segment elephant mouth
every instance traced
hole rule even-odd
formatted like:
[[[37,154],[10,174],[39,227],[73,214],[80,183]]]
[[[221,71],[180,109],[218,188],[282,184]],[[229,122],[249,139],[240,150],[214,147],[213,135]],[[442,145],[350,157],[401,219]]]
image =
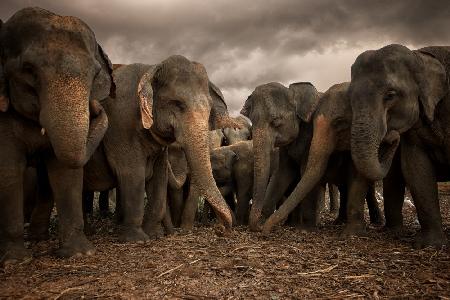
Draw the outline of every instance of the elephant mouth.
[[[392,130],[391,131],[387,133],[382,142],[380,146],[378,154],[379,160],[380,162],[384,162],[389,160],[394,156],[395,152],[398,147],[400,140],[400,136],[398,132],[399,131]]]
[[[155,130],[152,128],[148,131],[150,131],[151,136],[155,139],[158,144],[165,146],[169,145],[175,142],[176,140],[174,136],[165,136],[157,132],[157,130]]]

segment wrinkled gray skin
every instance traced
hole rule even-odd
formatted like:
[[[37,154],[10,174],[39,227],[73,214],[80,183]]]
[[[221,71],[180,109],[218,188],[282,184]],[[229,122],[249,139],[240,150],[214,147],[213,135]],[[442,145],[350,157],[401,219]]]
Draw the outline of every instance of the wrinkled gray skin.
[[[251,120],[253,126],[252,130],[254,150],[254,181],[253,202],[249,218],[249,226],[251,230],[260,230],[259,224],[264,204],[273,199],[281,199],[290,185],[297,179],[306,160],[308,150],[312,135],[312,127],[310,123],[311,116],[319,103],[319,94],[311,83],[296,83],[287,88],[278,83],[269,83],[257,87],[247,99],[241,112],[245,116]],[[314,229],[317,224],[317,201],[320,196],[321,186],[310,193],[310,198],[302,204],[300,219],[301,226],[305,229]],[[269,183],[271,168],[271,157],[275,147],[279,147],[279,166]]]
[[[117,198],[121,205],[122,220],[118,238],[123,241],[146,241],[150,235],[154,237],[160,235],[160,227],[166,211],[166,204],[168,160],[167,145],[176,141],[184,150],[192,181],[198,188],[200,194],[205,196],[226,226],[231,227],[231,214],[214,181],[209,159],[208,128],[235,123],[229,119],[223,97],[216,87],[209,81],[204,67],[181,56],[172,56],[155,66],[133,64],[115,69],[114,76],[117,87],[117,99],[109,99],[103,104],[110,120],[110,125],[99,148],[85,167],[85,190],[106,190],[117,186]],[[149,199],[144,219],[144,191]]]
[[[169,208],[168,211],[170,213],[171,221],[174,227],[179,227],[182,223],[182,218],[183,212],[186,208],[187,199],[191,190],[190,179],[190,169],[189,169],[185,153],[182,147],[177,142],[169,146],[169,170],[168,193],[167,203]],[[184,221],[182,227],[187,226]]]
[[[197,204],[199,196],[200,196],[195,186],[191,184],[190,175],[190,171],[183,148],[179,144],[175,143],[169,146],[169,171],[168,194],[168,201],[170,221],[174,227],[180,227],[186,230],[192,230],[194,223],[198,205]],[[209,148],[212,149],[220,147],[224,138],[222,129],[210,130],[208,134]],[[204,204],[209,207],[207,203]]]
[[[39,8],[27,8],[19,11],[1,26],[0,39],[0,51],[2,58],[0,69],[0,129],[2,140],[0,147],[0,228],[0,264],[5,264],[24,259],[31,254],[23,246],[23,178],[27,164],[33,164],[38,158],[43,160],[59,215],[59,233],[60,247],[57,254],[64,257],[81,254],[91,254],[94,248],[83,233],[83,219],[81,205],[82,177],[82,168],[100,142],[107,128],[108,122],[107,117],[98,101],[114,94],[110,62],[96,41],[94,34],[85,23],[74,17],[63,17]],[[32,228],[35,223],[32,216]]]
[[[421,230],[416,238],[415,247],[421,247],[429,245],[440,246],[447,242],[442,227],[436,181],[449,180],[450,146],[450,116],[449,77],[450,47],[428,47],[413,51],[401,45],[389,45],[380,49],[367,51],[359,55],[351,69],[351,81],[349,92],[353,114],[351,133],[351,152],[356,168],[366,177],[371,180],[379,180],[386,176],[400,140],[400,148],[401,170],[407,186],[409,187],[416,207]],[[397,205],[397,215],[401,215],[401,205]],[[396,223],[391,226],[401,226],[401,223]]]
[[[252,138],[252,132],[251,134],[252,127],[250,123],[247,119],[242,116],[238,116],[238,117],[233,118],[237,123],[241,125],[241,128],[238,129],[234,128],[224,128],[223,131],[224,139],[224,145],[232,145],[238,142],[242,141],[251,140]]]
[[[247,225],[248,219],[250,204],[250,199],[252,198],[253,186],[253,173],[254,169],[253,150],[253,141],[240,141],[232,145],[216,148],[211,151],[211,162],[214,178],[222,194],[230,207],[234,212],[236,220],[236,225]]]
[[[363,202],[367,195],[368,206],[371,213],[371,222],[382,224],[381,213],[374,195],[374,189],[370,182],[358,173],[352,165],[350,150],[350,127],[352,116],[350,101],[347,95],[349,83],[342,83],[333,86],[321,96],[320,102],[312,116],[313,135],[309,149],[309,154],[306,165],[300,181],[292,193],[276,212],[265,222],[263,229],[263,233],[268,233],[272,227],[287,217],[298,204],[313,190],[319,185],[324,185],[327,181],[338,185],[341,195],[340,213],[338,219],[343,222],[348,221],[344,230],[344,234],[356,234],[364,231],[364,212],[356,211],[351,204]],[[367,194],[370,187],[371,194]],[[350,204],[347,208],[347,199]]]

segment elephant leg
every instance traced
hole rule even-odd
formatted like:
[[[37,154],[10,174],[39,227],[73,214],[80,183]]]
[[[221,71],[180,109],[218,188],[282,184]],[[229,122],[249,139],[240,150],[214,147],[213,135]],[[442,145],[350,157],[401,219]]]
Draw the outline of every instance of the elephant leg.
[[[0,266],[19,262],[31,257],[31,252],[24,247],[23,228],[23,180],[25,168],[25,162],[18,157],[16,162],[10,156],[8,159],[4,158],[0,163],[0,252]]]
[[[143,229],[150,237],[155,238],[161,237],[164,233],[162,227],[162,223],[166,213],[168,177],[168,170],[167,165],[168,163],[167,150],[164,150],[158,157],[154,165],[153,175],[151,179],[147,181],[146,186],[147,195],[149,197],[143,224]]]
[[[210,204],[206,201],[204,201],[201,218],[201,222],[203,225],[207,225],[209,223],[210,219],[210,215],[211,209]]]
[[[120,225],[123,224],[124,218],[123,213],[122,204],[119,197],[118,193],[118,189],[116,187],[115,192],[115,208],[114,212],[115,216],[116,224]]]
[[[189,231],[193,229],[198,205],[199,194],[195,187],[191,184],[189,189],[189,193],[184,206],[181,219],[181,228]]]
[[[82,194],[82,205],[84,224],[84,231],[86,235],[92,235],[94,232],[93,227],[92,229],[91,222],[90,217],[91,217],[93,213],[94,199],[95,193],[92,191],[83,191]]]
[[[251,190],[251,186],[247,185],[239,184],[238,182],[237,188],[236,199],[237,197],[236,212],[236,219],[237,225],[246,225],[248,224],[248,220],[250,209],[250,203],[252,191]]]
[[[266,219],[276,210],[277,204],[281,202],[286,193],[288,189],[293,183],[297,177],[297,170],[293,167],[289,165],[284,164],[278,168],[270,178],[266,193],[265,202],[262,213],[263,218]],[[284,170],[280,170],[281,167]]]
[[[347,184],[342,184],[338,186],[339,192],[339,206],[338,215],[336,219],[334,220],[333,224],[336,225],[341,225],[346,223],[347,221],[347,213],[348,193],[348,188]]]
[[[325,192],[323,185],[318,185],[309,193],[304,202],[300,204],[301,220],[300,229],[303,231],[312,231],[316,230],[319,222],[319,204],[323,199]]]
[[[36,241],[47,240],[49,237],[49,231],[50,219],[52,211],[54,206],[54,202],[48,176],[47,170],[44,168],[38,168],[38,173],[37,196],[37,201],[32,213],[29,232],[30,234],[29,238]]]
[[[145,175],[145,166],[125,166],[126,170],[133,170],[133,173],[123,172],[118,177],[117,198],[120,203],[120,209],[123,219],[118,234],[119,241],[124,242],[140,242],[147,241],[149,238],[147,234],[142,230],[142,225],[144,214]]]
[[[330,203],[330,211],[331,213],[335,213],[338,212],[339,202],[339,191],[337,186],[333,184],[329,183],[328,184],[329,195]]]
[[[437,180],[434,168],[425,151],[419,147],[402,144],[401,153],[401,160],[402,170],[404,177],[412,196],[416,209],[419,222],[421,226],[421,230],[416,237],[415,244],[415,248],[421,248],[427,246],[431,246],[440,247],[446,244],[446,237],[443,231],[438,196]]]
[[[180,227],[181,222],[181,218],[184,204],[184,197],[183,188],[176,189],[168,187],[168,195],[170,200],[171,214],[171,218],[174,226],[176,227]]]
[[[300,229],[302,228],[303,220],[302,205],[298,205],[288,216],[286,221],[285,224],[291,227],[297,227]],[[305,201],[307,201],[306,198]]]
[[[82,195],[83,199],[82,204],[83,213],[86,214],[93,214],[94,191],[83,191]]]
[[[366,196],[366,201],[368,206],[370,221],[371,224],[377,225],[381,225],[383,224],[383,220],[381,211],[378,204],[375,193],[375,186],[373,183],[369,185]]]
[[[101,216],[103,217],[108,215],[109,211],[109,193],[111,193],[107,190],[108,191],[104,191],[100,192],[99,201],[99,211]]]
[[[405,184],[403,176],[401,169],[401,164],[399,155],[398,154],[394,158],[391,168],[386,176],[383,180],[383,189],[384,209],[385,221],[386,219],[385,227],[388,231],[392,232],[395,236],[400,236],[403,230],[403,218],[402,209],[404,201],[405,193]]]
[[[37,172],[36,168],[28,167],[25,172],[23,185],[24,187],[23,197],[24,217],[24,223],[30,223],[32,212],[36,204],[37,199]]]
[[[166,212],[164,216],[163,223],[164,228],[167,235],[172,235],[174,232],[175,231],[174,228],[171,218],[170,210],[166,203]]]
[[[91,255],[94,251],[94,247],[84,234],[84,224],[82,208],[83,169],[84,168],[72,169],[67,167],[55,159],[51,159],[47,164],[48,175],[58,213],[60,249],[56,253],[62,257],[67,257],[84,254]]]
[[[364,207],[365,197],[367,193],[368,187],[368,183],[366,179],[352,166],[352,168],[349,180],[349,187],[347,201],[347,222],[342,233],[343,236],[361,235],[365,233],[364,211]]]

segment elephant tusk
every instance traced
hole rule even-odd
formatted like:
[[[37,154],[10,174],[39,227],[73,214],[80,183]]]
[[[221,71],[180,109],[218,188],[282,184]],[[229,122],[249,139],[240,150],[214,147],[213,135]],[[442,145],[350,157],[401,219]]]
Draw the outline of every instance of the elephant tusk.
[[[40,130],[42,136],[44,136],[46,132],[45,128],[41,128],[41,132]]]

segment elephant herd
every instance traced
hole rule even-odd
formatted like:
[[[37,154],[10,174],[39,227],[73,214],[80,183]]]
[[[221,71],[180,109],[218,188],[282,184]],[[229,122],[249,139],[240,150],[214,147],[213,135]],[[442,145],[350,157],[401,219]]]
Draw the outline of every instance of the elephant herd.
[[[305,230],[315,230],[327,183],[330,191],[338,187],[340,201],[338,221],[344,223],[343,236],[356,235],[365,232],[364,203],[368,204],[371,222],[382,223],[382,217],[375,197],[374,183],[383,180],[385,228],[399,234],[403,226],[402,208],[406,186],[411,191],[421,229],[415,240],[415,247],[446,245],[439,206],[437,182],[450,180],[450,98],[449,91],[450,47],[428,47],[413,51],[401,45],[390,45],[360,54],[351,68],[351,82],[336,84],[323,93],[307,82],[294,83],[286,87],[279,83],[268,83],[257,86],[244,103],[240,117],[230,118],[222,91],[210,81],[203,65],[179,55],[171,56],[156,64],[113,65],[98,43],[92,30],[78,18],[57,15],[41,8],[26,8],[16,12],[6,23],[0,22],[0,240],[0,265],[23,261],[31,255],[24,245],[24,223],[30,223],[26,237],[31,240],[47,239],[51,212],[56,203],[59,227],[59,256],[66,257],[93,253],[94,247],[84,234],[86,215],[92,208],[92,193],[116,190],[116,214],[118,240],[124,242],[143,242],[179,227],[191,230],[197,218],[207,223],[214,214],[218,222],[228,230],[234,225],[248,225],[249,229],[267,234],[278,224],[289,223]],[[102,196],[102,208],[107,210],[107,193]]]

